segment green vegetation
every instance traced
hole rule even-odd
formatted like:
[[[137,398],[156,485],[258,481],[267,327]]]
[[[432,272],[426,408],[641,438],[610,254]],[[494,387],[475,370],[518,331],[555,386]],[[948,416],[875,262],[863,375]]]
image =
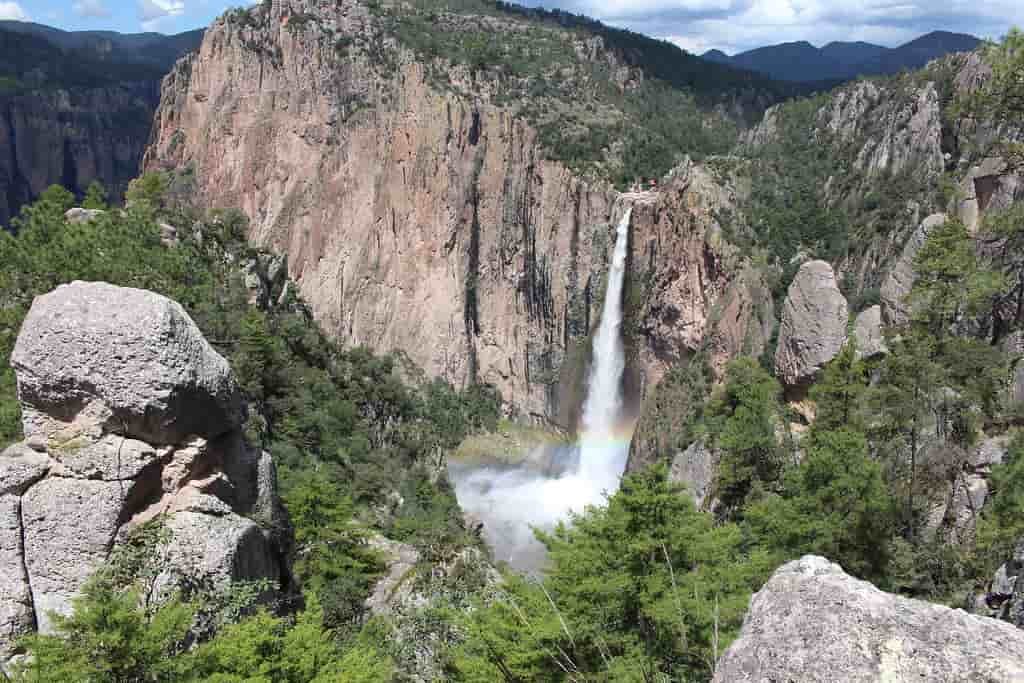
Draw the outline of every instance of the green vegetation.
[[[116,59],[105,59],[97,52],[85,49],[79,50],[63,50],[41,37],[9,30],[0,30],[0,93],[11,95],[34,91],[73,88],[120,87],[125,84],[138,83],[145,81],[158,82],[167,71],[162,65]]]
[[[424,648],[450,681],[621,681],[706,680],[741,626],[750,596],[780,564],[807,553],[822,554],[885,589],[952,604],[978,592],[1024,537],[1024,435],[1014,434],[1004,462],[991,468],[989,500],[972,533],[946,508],[979,440],[1020,422],[1020,409],[1006,399],[1011,359],[996,344],[1024,324],[1024,221],[1019,207],[987,217],[981,235],[1003,245],[990,257],[957,219],[934,228],[917,255],[907,323],[886,331],[887,355],[863,360],[852,342],[826,367],[802,406],[786,407],[779,383],[753,358],[737,358],[716,387],[702,353],[671,369],[649,402],[651,425],[637,439],[667,457],[700,440],[715,457],[716,477],[704,511],[698,509],[661,463],[628,476],[604,508],[593,508],[540,537],[551,561],[543,577],[506,576],[497,583],[476,538],[468,534],[440,461],[473,434],[499,430],[507,441],[532,438],[499,422],[499,399],[488,386],[457,389],[421,376],[401,357],[336,347],[319,332],[302,302],[276,284],[268,306],[251,305],[237,264],[270,258],[246,245],[243,219],[237,212],[200,213],[175,205],[177,180],[150,174],[131,185],[125,213],[109,212],[86,224],[68,225],[62,218],[74,197],[52,187],[0,237],[0,439],[16,439],[21,428],[8,356],[32,297],[70,279],[97,279],[160,291],[180,301],[231,364],[253,407],[248,436],[275,456],[298,545],[295,572],[306,592],[303,609],[293,612],[259,604],[260,586],[237,585],[224,592],[187,584],[167,600],[151,601],[156,577],[149,561],[162,532],[159,522],[141,527],[88,584],[71,615],[57,620],[56,634],[27,638],[28,659],[14,675],[16,681],[380,682],[403,679]],[[675,164],[675,151],[712,152],[728,124],[717,119],[704,142],[690,125],[706,130],[699,83],[671,73],[673,49],[569,15],[464,0],[443,4],[418,0],[399,8],[373,7],[406,45],[437,60],[456,62],[536,109],[527,111],[554,157],[622,182]],[[791,101],[779,111],[778,133],[753,159],[752,234],[736,235],[774,269],[783,292],[801,255],[855,260],[867,241],[905,234],[907,196],[933,202],[938,179],[855,172],[852,155],[864,142],[810,137],[822,99]],[[385,564],[368,540],[379,535],[413,544],[421,557],[395,588],[430,592],[431,604],[402,618],[368,618],[363,605]],[[597,36],[652,79],[632,90],[610,88],[611,76],[578,57],[568,36]],[[161,245],[157,219],[199,227],[174,249]],[[1013,61],[1020,53],[1016,32],[988,57]],[[105,192],[96,185],[85,194],[88,207],[105,208]],[[1017,83],[997,68],[992,93]],[[494,20],[510,31],[508,40],[492,41]],[[878,298],[868,282],[860,285],[862,305]],[[464,447],[471,455],[490,447],[482,437]],[[608,153],[612,140],[626,141],[618,156]],[[289,30],[313,30],[299,18]],[[355,43],[333,42],[346,55]]]
[[[750,497],[756,497],[764,485],[778,480],[783,464],[781,450],[777,443],[775,431],[780,413],[779,403],[781,388],[776,380],[751,358],[740,358],[729,365],[723,387],[713,395],[706,411],[705,424],[713,443],[722,453],[720,461],[715,493],[729,517],[739,518],[744,505]]]
[[[737,124],[714,110],[719,105],[749,100],[749,114],[756,114],[758,96],[777,98],[789,94],[789,88],[747,72],[705,62],[671,44],[609,27],[584,17],[481,0],[454,2],[418,0],[377,9],[386,29],[428,63],[434,83],[444,88],[465,87],[452,84],[450,64],[463,65],[473,77],[473,89],[491,91],[494,101],[525,117],[539,132],[540,141],[550,158],[564,162],[579,173],[605,178],[624,188],[639,178],[660,178],[687,155],[697,158],[729,152],[737,138]]]
[[[810,134],[815,128],[817,111],[826,103],[825,95],[787,103],[777,115],[778,127],[776,134],[765,146],[756,151],[758,162],[751,172],[753,183],[751,219],[754,243],[768,250],[773,260],[791,271],[781,284],[787,287],[796,269],[791,262],[801,249],[811,257],[832,260],[846,252],[848,233],[848,220],[842,209],[828,206],[822,194],[823,180],[833,176],[838,170],[834,150]]]
[[[314,622],[338,648],[363,636],[363,602],[382,568],[381,559],[365,544],[369,535],[385,532],[443,560],[478,542],[464,530],[453,494],[437,467],[440,454],[455,448],[468,433],[497,428],[499,399],[493,390],[478,385],[461,392],[438,380],[409,385],[401,377],[413,375],[400,357],[378,356],[363,348],[341,350],[320,334],[307,308],[291,293],[271,292],[277,304],[264,309],[249,305],[242,273],[234,263],[267,258],[245,245],[243,217],[234,211],[203,214],[170,205],[170,178],[150,174],[131,184],[125,212],[109,211],[86,223],[70,225],[62,217],[75,198],[61,187],[50,188],[12,223],[16,234],[0,234],[0,287],[5,303],[0,315],[0,438],[4,443],[20,437],[20,414],[9,360],[14,341],[33,298],[71,280],[98,280],[157,291],[179,301],[232,366],[250,401],[249,437],[273,454],[279,467],[282,496],[295,525],[298,561],[295,569],[317,614],[305,612],[295,624],[264,614],[260,626],[242,625],[217,637],[244,640],[267,627],[268,648],[287,658],[289,634]],[[117,667],[158,666],[153,654],[180,641],[180,624],[192,625],[197,608],[193,595],[157,614],[138,613],[131,598],[107,585],[87,591],[77,612],[55,638],[33,640],[31,650],[49,654],[38,662],[67,661],[67,680],[94,680],[82,671],[96,671],[97,680],[174,680],[154,668],[136,678]],[[157,218],[179,225],[198,225],[175,249],[161,244]],[[228,669],[240,677],[215,680],[305,681],[309,668],[284,677],[257,669]],[[94,185],[86,195],[91,206],[104,209],[102,188]],[[205,651],[208,663],[226,661],[213,644]],[[396,497],[405,501],[382,518],[378,511]],[[135,638],[139,630],[154,629],[151,640]],[[323,680],[388,680],[370,677]],[[95,650],[94,641],[112,650]]]
[[[1024,87],[1020,75],[1024,69],[1024,32],[1014,26],[1000,42],[988,42],[983,51],[983,58],[992,71],[991,76],[975,91],[967,94],[958,104],[961,110],[978,118],[991,118],[999,122],[1019,123],[1024,114]]]
[[[625,479],[606,509],[596,509],[542,538],[550,553],[551,568],[543,584],[512,577],[494,598],[462,617],[461,627],[470,635],[452,654],[450,672],[454,681],[567,680],[633,681],[656,680],[704,680],[713,669],[713,662],[737,634],[751,592],[763,581],[769,568],[763,553],[747,553],[740,528],[732,524],[717,524],[710,514],[696,511],[685,491],[667,482],[664,468],[653,468]]]

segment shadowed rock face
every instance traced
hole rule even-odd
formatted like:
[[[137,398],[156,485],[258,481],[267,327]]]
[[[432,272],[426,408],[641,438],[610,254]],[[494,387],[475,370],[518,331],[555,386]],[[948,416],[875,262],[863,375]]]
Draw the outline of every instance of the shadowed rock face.
[[[946,214],[934,214],[924,219],[904,245],[902,252],[883,282],[880,293],[883,318],[889,325],[900,325],[906,323],[911,313],[907,299],[915,282],[914,261],[932,231],[946,222],[947,218]]]
[[[106,187],[112,198],[122,197],[130,180],[137,176],[155,110],[159,100],[158,83],[151,82],[90,89],[44,90],[24,94],[0,96],[0,225],[7,227],[22,205],[31,201],[52,184],[60,184],[76,192],[83,192],[92,181],[98,180]]]
[[[135,526],[161,515],[170,538],[154,551],[156,596],[170,595],[181,582],[218,588],[230,581],[268,579],[281,591],[290,590],[291,526],[276,491],[276,473],[269,455],[252,449],[241,436],[242,400],[227,362],[207,342],[179,304],[151,292],[99,283],[74,282],[36,299],[25,321],[12,356],[17,375],[26,440],[0,453],[0,660],[15,654],[15,641],[27,631],[52,629],[51,612],[66,614],[80,588]]]
[[[733,298],[717,329],[710,313],[742,272],[742,262],[720,238],[716,218],[736,203],[736,192],[696,166],[686,165],[658,192],[622,197],[605,183],[584,180],[547,157],[534,129],[496,104],[492,85],[456,67],[450,76],[473,86],[475,101],[432,85],[428,67],[401,51],[392,70],[382,71],[364,49],[353,44],[343,56],[332,45],[339,37],[372,36],[379,30],[375,16],[360,2],[316,3],[305,0],[279,0],[254,9],[248,24],[219,19],[207,32],[199,52],[180,62],[165,80],[152,143],[146,154],[145,168],[193,166],[201,199],[212,206],[239,206],[250,218],[250,240],[288,255],[288,270],[324,330],[336,339],[382,351],[401,350],[428,373],[461,385],[477,381],[494,384],[519,414],[573,428],[578,392],[566,389],[587,365],[587,333],[596,325],[616,223],[628,202],[634,204],[627,286],[627,325],[637,332],[631,370],[637,387],[655,385],[670,363],[720,329],[713,348],[717,360],[742,344],[753,308],[745,291]]]
[[[753,598],[740,635],[718,662],[714,679],[716,683],[789,681],[818,682],[935,681],[939,682],[974,681],[1010,682],[1024,680],[1024,632],[1009,624],[941,606],[884,593],[868,583],[846,575],[839,566],[820,557],[808,556],[782,566]]]

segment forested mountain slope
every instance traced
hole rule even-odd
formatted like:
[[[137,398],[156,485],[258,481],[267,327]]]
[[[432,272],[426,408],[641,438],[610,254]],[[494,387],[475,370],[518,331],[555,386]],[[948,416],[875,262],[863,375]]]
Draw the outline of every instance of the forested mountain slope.
[[[748,69],[783,81],[800,82],[839,82],[862,76],[892,75],[903,71],[920,69],[931,61],[953,53],[975,50],[981,42],[978,38],[965,34],[942,31],[934,31],[894,48],[889,48],[862,42],[833,42],[818,48],[805,41],[785,43],[757,48],[729,56],[718,50],[710,50],[701,56],[710,62]]]

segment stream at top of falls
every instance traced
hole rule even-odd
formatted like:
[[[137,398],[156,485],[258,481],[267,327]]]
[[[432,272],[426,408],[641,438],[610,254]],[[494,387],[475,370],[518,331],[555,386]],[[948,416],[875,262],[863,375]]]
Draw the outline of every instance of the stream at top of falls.
[[[587,381],[578,441],[571,445],[544,447],[545,453],[533,453],[522,466],[471,466],[449,465],[449,474],[462,509],[483,521],[483,533],[497,560],[506,562],[514,569],[527,572],[542,570],[546,551],[534,536],[533,529],[550,530],[561,520],[568,521],[572,513],[581,513],[589,506],[604,505],[607,496],[617,491],[627,460],[634,422],[624,417],[622,390],[625,361],[622,333],[622,299],[632,207],[627,207],[617,226],[615,242],[600,321],[592,340],[592,360]],[[546,467],[536,467],[538,461],[546,461]]]

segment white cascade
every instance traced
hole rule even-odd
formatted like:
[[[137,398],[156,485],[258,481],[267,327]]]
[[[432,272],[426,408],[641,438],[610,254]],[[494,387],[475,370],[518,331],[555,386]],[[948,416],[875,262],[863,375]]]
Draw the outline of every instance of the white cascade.
[[[605,504],[605,495],[617,491],[626,463],[632,426],[623,416],[622,382],[625,366],[625,356],[622,337],[622,297],[632,208],[628,206],[618,225],[601,318],[593,340],[591,370],[588,377],[579,442],[571,447],[558,447],[554,451],[555,460],[571,463],[558,475],[547,475],[529,464],[549,451],[543,447],[527,458],[522,467],[467,467],[449,471],[461,506],[484,521],[484,534],[499,559],[506,560],[515,568],[526,571],[540,570],[544,562],[544,548],[534,537],[532,528],[549,530],[573,513],[583,513],[587,506]]]
[[[622,403],[621,387],[625,365],[625,356],[621,330],[623,314],[622,298],[632,206],[627,208],[617,227],[616,239],[599,326],[593,340],[592,361],[583,413],[580,443],[580,465],[579,476],[585,481],[591,482],[597,491],[614,491],[625,468],[629,443],[621,433]]]

